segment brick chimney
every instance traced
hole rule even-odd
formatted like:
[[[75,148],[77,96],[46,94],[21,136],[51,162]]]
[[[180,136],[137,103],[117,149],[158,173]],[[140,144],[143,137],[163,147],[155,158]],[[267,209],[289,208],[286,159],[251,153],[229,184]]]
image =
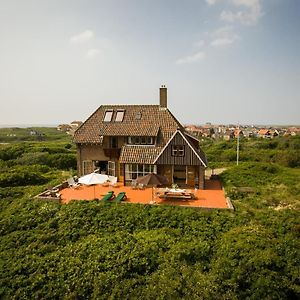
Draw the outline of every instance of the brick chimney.
[[[167,108],[167,89],[165,85],[162,85],[160,88],[160,107],[163,108]]]

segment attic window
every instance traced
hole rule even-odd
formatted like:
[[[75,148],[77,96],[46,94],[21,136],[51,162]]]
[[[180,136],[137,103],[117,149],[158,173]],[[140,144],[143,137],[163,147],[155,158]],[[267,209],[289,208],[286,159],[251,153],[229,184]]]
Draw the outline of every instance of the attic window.
[[[183,156],[185,155],[184,146],[185,145],[172,145],[172,156]]]
[[[140,120],[142,116],[141,112],[139,112],[135,115],[135,119]]]
[[[104,120],[104,122],[111,122],[111,121],[113,114],[113,110],[106,110]]]
[[[117,112],[115,120],[117,122],[122,122],[124,117],[125,110],[117,110]]]

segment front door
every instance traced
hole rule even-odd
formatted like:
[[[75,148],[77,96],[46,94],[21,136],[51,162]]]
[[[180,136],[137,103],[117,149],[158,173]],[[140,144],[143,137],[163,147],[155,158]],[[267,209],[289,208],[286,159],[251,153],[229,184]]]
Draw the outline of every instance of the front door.
[[[176,165],[175,164],[173,171],[173,181],[174,183],[179,185],[182,184],[186,184],[186,166]]]

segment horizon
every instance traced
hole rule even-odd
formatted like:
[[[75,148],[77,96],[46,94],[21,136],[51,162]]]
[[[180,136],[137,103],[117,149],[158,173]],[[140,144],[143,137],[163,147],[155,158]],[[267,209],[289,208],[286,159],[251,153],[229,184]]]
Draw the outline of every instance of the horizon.
[[[208,122],[226,124],[234,123],[255,124],[300,124],[300,34],[300,1],[292,0],[191,0],[183,2],[178,0],[157,1],[133,0],[122,1],[112,0],[74,0],[71,5],[68,0],[30,0],[23,2],[16,0],[1,0],[0,7],[0,35],[1,40],[0,57],[0,92],[1,106],[0,119],[3,124],[54,124],[69,123],[73,120],[86,120],[101,104],[159,104],[159,87],[164,83],[168,89],[168,107],[181,123],[204,124]]]
[[[209,122],[205,123],[184,123],[181,125],[186,126],[202,126],[206,125],[217,126],[227,126],[231,125],[236,126],[247,126],[252,127],[250,126],[259,127],[281,127],[285,128],[290,127],[300,127],[300,124],[260,124],[232,123],[212,123]],[[7,128],[12,128],[10,129],[16,128],[20,128],[24,129],[29,128],[42,128],[44,127],[49,128],[53,128],[58,126],[62,124],[70,124],[65,122],[66,123],[46,124],[0,124],[0,129]]]

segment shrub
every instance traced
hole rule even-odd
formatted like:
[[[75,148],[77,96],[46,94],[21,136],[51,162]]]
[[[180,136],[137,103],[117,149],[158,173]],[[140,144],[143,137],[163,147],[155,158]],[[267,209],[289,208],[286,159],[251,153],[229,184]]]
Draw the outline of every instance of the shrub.
[[[41,171],[44,170],[50,170],[46,167],[40,167],[34,166],[34,168],[22,167],[17,167],[8,171],[4,173],[0,174],[0,187],[19,186],[31,185],[40,184],[46,183],[48,180],[42,175]]]

